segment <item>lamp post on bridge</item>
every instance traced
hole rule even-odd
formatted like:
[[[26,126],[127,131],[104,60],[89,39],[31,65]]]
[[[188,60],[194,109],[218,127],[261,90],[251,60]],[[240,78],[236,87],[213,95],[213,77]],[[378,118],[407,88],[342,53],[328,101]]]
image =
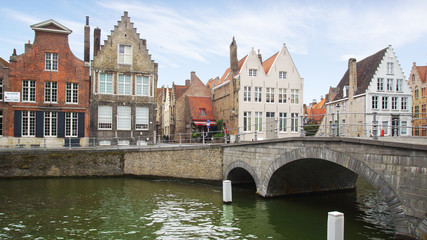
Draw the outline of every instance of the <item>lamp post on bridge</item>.
[[[336,136],[339,137],[339,127],[340,123],[339,116],[339,110],[340,106],[339,104],[340,103],[336,104],[337,112],[337,125],[336,130],[337,128],[337,132]]]

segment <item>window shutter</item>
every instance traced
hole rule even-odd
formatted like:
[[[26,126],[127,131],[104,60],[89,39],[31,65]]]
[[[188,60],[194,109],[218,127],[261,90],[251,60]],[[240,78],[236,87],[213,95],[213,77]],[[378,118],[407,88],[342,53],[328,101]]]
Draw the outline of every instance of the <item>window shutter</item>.
[[[62,137],[62,139],[65,135],[65,113],[63,112],[58,112],[57,121],[57,137]]]
[[[78,136],[79,138],[84,137],[85,123],[85,113],[81,112],[79,112],[78,115]]]
[[[36,114],[36,131],[35,136],[38,137],[43,137],[44,127],[44,112],[42,111],[37,111]]]
[[[14,113],[14,137],[21,137],[21,111],[15,110]]]

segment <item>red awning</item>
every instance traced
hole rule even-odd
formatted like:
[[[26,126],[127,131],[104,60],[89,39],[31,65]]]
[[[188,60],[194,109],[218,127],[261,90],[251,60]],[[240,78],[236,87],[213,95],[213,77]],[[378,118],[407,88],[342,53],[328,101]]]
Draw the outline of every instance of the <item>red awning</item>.
[[[207,126],[207,121],[205,120],[196,120],[192,122],[195,123],[193,124],[200,126]],[[217,121],[210,121],[210,126],[217,125],[216,122]]]

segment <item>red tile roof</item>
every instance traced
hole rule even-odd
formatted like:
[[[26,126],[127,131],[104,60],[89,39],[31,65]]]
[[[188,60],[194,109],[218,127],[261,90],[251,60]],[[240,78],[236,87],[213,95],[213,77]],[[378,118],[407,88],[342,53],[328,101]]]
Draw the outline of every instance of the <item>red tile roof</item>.
[[[215,120],[212,109],[212,103],[210,97],[196,97],[186,96],[189,106],[190,115],[193,121],[196,120],[210,120],[215,121]],[[201,115],[200,109],[205,109],[205,111],[206,115]]]
[[[266,60],[262,63],[265,73],[268,74],[268,73],[270,69],[277,57],[279,52],[278,52]]]
[[[418,72],[418,74],[420,78],[420,79],[422,82],[426,82],[427,80],[427,66],[417,66],[416,68]]]
[[[357,73],[357,87],[356,91],[353,95],[358,95],[364,93],[367,89],[369,85],[385,54],[388,47],[356,63]],[[348,68],[346,72],[337,86],[338,90],[338,94],[335,97],[333,101],[338,100],[343,98],[343,92],[344,86],[349,86],[349,75]]]
[[[7,61],[0,57],[0,63],[3,67],[4,68],[9,68],[9,63]]]
[[[224,73],[221,78],[217,81],[216,81],[212,84],[211,85],[210,89],[211,89],[224,83],[230,80],[230,68],[228,68]],[[239,71],[240,71],[247,57],[247,55],[239,61],[238,64]]]
[[[175,95],[176,99],[179,99],[188,88],[188,86],[176,85],[175,86]]]

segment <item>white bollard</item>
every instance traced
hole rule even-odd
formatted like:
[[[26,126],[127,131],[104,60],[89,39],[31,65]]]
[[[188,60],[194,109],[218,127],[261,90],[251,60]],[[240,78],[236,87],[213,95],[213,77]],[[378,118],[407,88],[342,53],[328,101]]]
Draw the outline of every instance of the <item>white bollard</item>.
[[[333,212],[329,212],[328,215],[327,240],[344,240],[344,214],[340,212],[335,211]]]
[[[226,204],[230,204],[232,201],[232,190],[231,181],[229,180],[224,180],[223,183],[223,202]]]

